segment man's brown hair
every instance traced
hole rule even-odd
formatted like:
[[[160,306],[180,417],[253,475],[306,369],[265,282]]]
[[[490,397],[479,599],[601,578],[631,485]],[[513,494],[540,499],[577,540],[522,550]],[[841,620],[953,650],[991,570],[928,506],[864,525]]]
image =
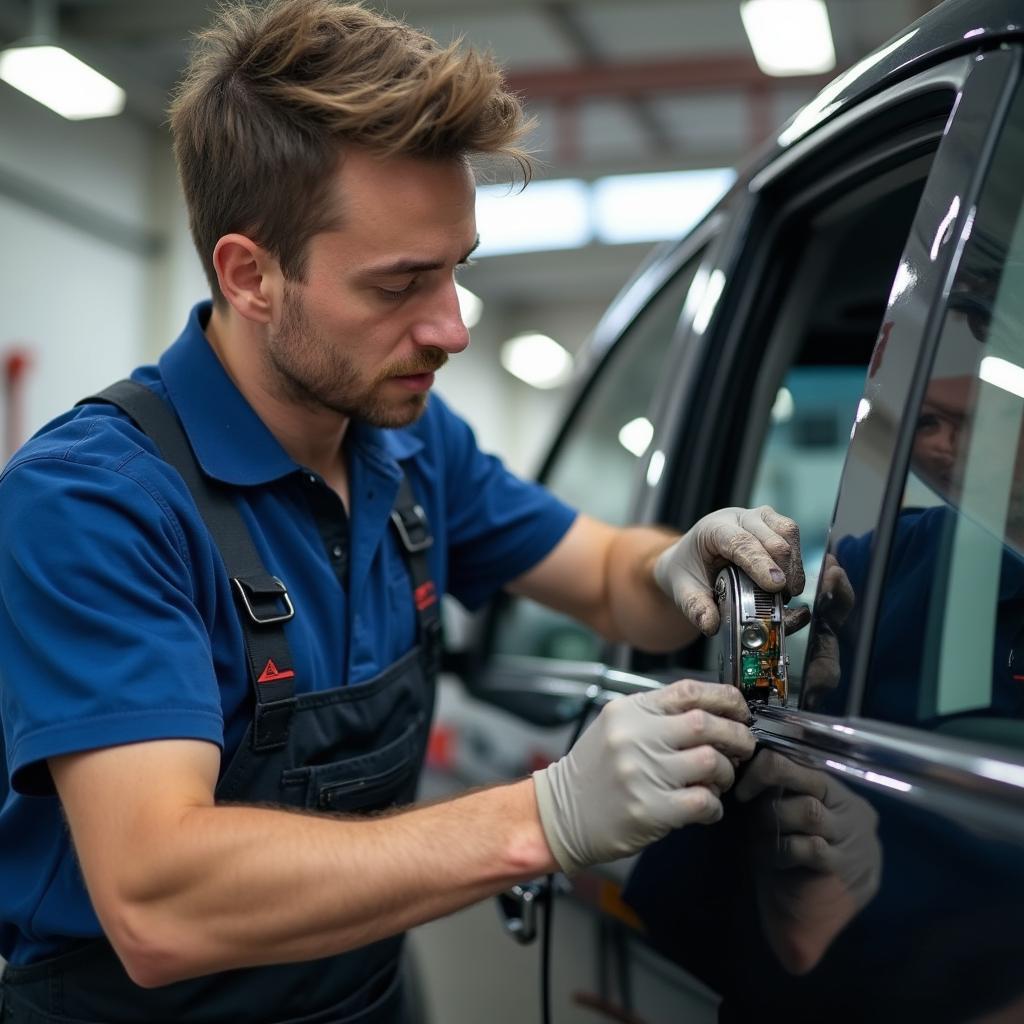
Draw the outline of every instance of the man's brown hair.
[[[333,173],[346,145],[365,147],[378,155],[455,159],[483,153],[512,158],[528,180],[531,162],[518,144],[526,128],[520,101],[504,88],[500,70],[490,55],[462,48],[459,41],[445,48],[417,30],[358,5],[324,0],[273,0],[264,8],[236,2],[223,7],[214,26],[203,32],[169,111],[175,153],[189,214],[191,231],[216,301],[222,299],[212,258],[217,239],[230,232],[246,233],[275,256],[288,279],[303,280],[308,240],[338,223],[341,211],[332,206],[329,191]]]

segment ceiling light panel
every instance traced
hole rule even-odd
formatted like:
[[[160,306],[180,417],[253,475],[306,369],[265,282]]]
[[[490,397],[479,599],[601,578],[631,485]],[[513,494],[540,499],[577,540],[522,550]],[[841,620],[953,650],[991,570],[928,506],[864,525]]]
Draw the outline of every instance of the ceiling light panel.
[[[741,17],[758,65],[765,74],[776,76],[826,73],[834,69],[836,62],[832,33],[824,0],[743,0],[740,7]]]
[[[120,87],[62,48],[48,45],[9,48],[0,54],[0,79],[66,118],[76,120],[115,116],[123,111],[126,95]]]
[[[735,179],[735,172],[730,169],[710,169],[692,171],[610,176],[594,182],[592,193],[596,236],[600,241],[611,244],[647,241],[679,237],[696,225],[727,190]]]
[[[503,367],[510,373],[531,386],[541,389],[557,387],[567,382],[571,375],[573,363],[572,357],[564,347],[548,336],[536,333],[527,333],[512,337],[501,346],[500,360]]]
[[[510,253],[578,248],[590,241],[592,234],[590,219],[588,186],[578,179],[559,179],[550,181],[534,181],[524,190],[510,185],[482,186],[477,189],[476,215],[480,244],[474,254],[477,258]]]

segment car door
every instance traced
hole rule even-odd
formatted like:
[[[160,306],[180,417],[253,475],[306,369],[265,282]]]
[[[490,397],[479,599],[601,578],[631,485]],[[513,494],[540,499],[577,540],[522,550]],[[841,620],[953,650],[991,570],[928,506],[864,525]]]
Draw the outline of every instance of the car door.
[[[649,850],[633,870],[625,892],[648,942],[725,997],[722,1013],[743,1020],[772,1007],[792,1020],[895,1018],[920,997],[938,1019],[956,1019],[949,990],[975,991],[952,966],[973,962],[961,945],[940,942],[932,901],[965,921],[987,922],[997,947],[1005,938],[977,888],[990,878],[1019,891],[1019,815],[1000,813],[1019,796],[1018,763],[1004,748],[961,737],[922,728],[873,713],[868,669],[888,550],[904,482],[927,365],[952,278],[966,263],[978,194],[1020,194],[988,170],[1013,164],[996,149],[1018,68],[1015,50],[949,61],[860,103],[791,147],[728,198],[714,245],[697,251],[682,315],[647,400],[651,427],[627,479],[604,471],[611,432],[580,461],[591,470],[579,476],[618,500],[618,514],[682,527],[720,505],[772,503],[798,520],[803,530],[815,614],[806,640],[793,641],[789,706],[760,709],[757,730],[763,749],[793,774],[745,805],[735,804],[720,827],[680,832]],[[495,611],[478,691],[540,724],[575,719],[590,693],[630,692],[682,674],[714,678],[716,664],[705,645],[658,657],[577,634],[563,622],[533,629],[524,602],[509,601]],[[847,874],[784,865],[792,822],[772,821],[771,807],[801,807],[800,784],[830,797],[833,817],[856,833],[845,843]],[[610,403],[592,383],[549,460],[545,479],[557,486],[561,459],[571,462],[589,397],[595,422]],[[625,981],[620,1009],[651,1021],[673,1019],[673,1001]],[[847,602],[835,581],[852,538],[862,538],[855,598]],[[961,808],[966,800],[981,817],[953,822],[931,804]],[[956,855],[936,866],[936,840],[954,834]],[[923,952],[911,958],[896,936],[911,926]],[[924,760],[902,777],[896,769],[911,752]],[[576,894],[608,891],[581,878]],[[960,282],[957,303],[980,301]],[[986,943],[981,962],[1004,966]],[[915,842],[922,820],[931,842]]]
[[[680,485],[650,499],[684,522],[714,504],[774,502],[801,522],[814,612],[806,643],[792,650],[790,703],[757,709],[758,754],[735,789],[720,826],[683,830],[648,850],[634,870],[625,894],[657,946],[724,996],[720,1019],[998,1021],[1024,1018],[1016,932],[1024,905],[1024,477],[1024,305],[1021,160],[1024,156],[1024,104],[1018,83],[1020,53],[1008,48],[952,62],[876,98],[754,182],[767,249],[742,255],[717,330],[717,371],[704,377],[705,404],[680,416],[694,441],[677,456],[675,471],[709,481],[702,492]],[[651,662],[635,652],[620,652],[634,672]],[[945,105],[948,113],[937,136],[929,122]],[[684,654],[710,669],[707,651]]]

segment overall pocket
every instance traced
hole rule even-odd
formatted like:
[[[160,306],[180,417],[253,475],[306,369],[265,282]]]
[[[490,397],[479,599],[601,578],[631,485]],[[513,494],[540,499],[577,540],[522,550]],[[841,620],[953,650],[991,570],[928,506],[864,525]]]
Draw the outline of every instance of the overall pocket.
[[[281,774],[284,787],[305,785],[305,806],[309,809],[340,812],[379,810],[411,801],[424,747],[424,724],[418,718],[399,737],[382,747],[369,753],[324,764],[288,769]]]

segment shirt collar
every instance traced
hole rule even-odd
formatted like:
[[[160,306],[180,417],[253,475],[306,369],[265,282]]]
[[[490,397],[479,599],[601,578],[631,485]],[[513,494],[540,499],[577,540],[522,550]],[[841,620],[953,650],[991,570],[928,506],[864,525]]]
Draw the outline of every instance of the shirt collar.
[[[201,466],[207,475],[232,485],[260,485],[282,477],[301,468],[284,450],[235,385],[206,339],[204,331],[212,310],[212,302],[206,301],[194,305],[183,332],[158,360],[161,377]],[[410,457],[422,448],[422,442],[407,430],[389,430],[354,421],[349,428],[353,436],[353,450],[398,472],[396,462]]]

